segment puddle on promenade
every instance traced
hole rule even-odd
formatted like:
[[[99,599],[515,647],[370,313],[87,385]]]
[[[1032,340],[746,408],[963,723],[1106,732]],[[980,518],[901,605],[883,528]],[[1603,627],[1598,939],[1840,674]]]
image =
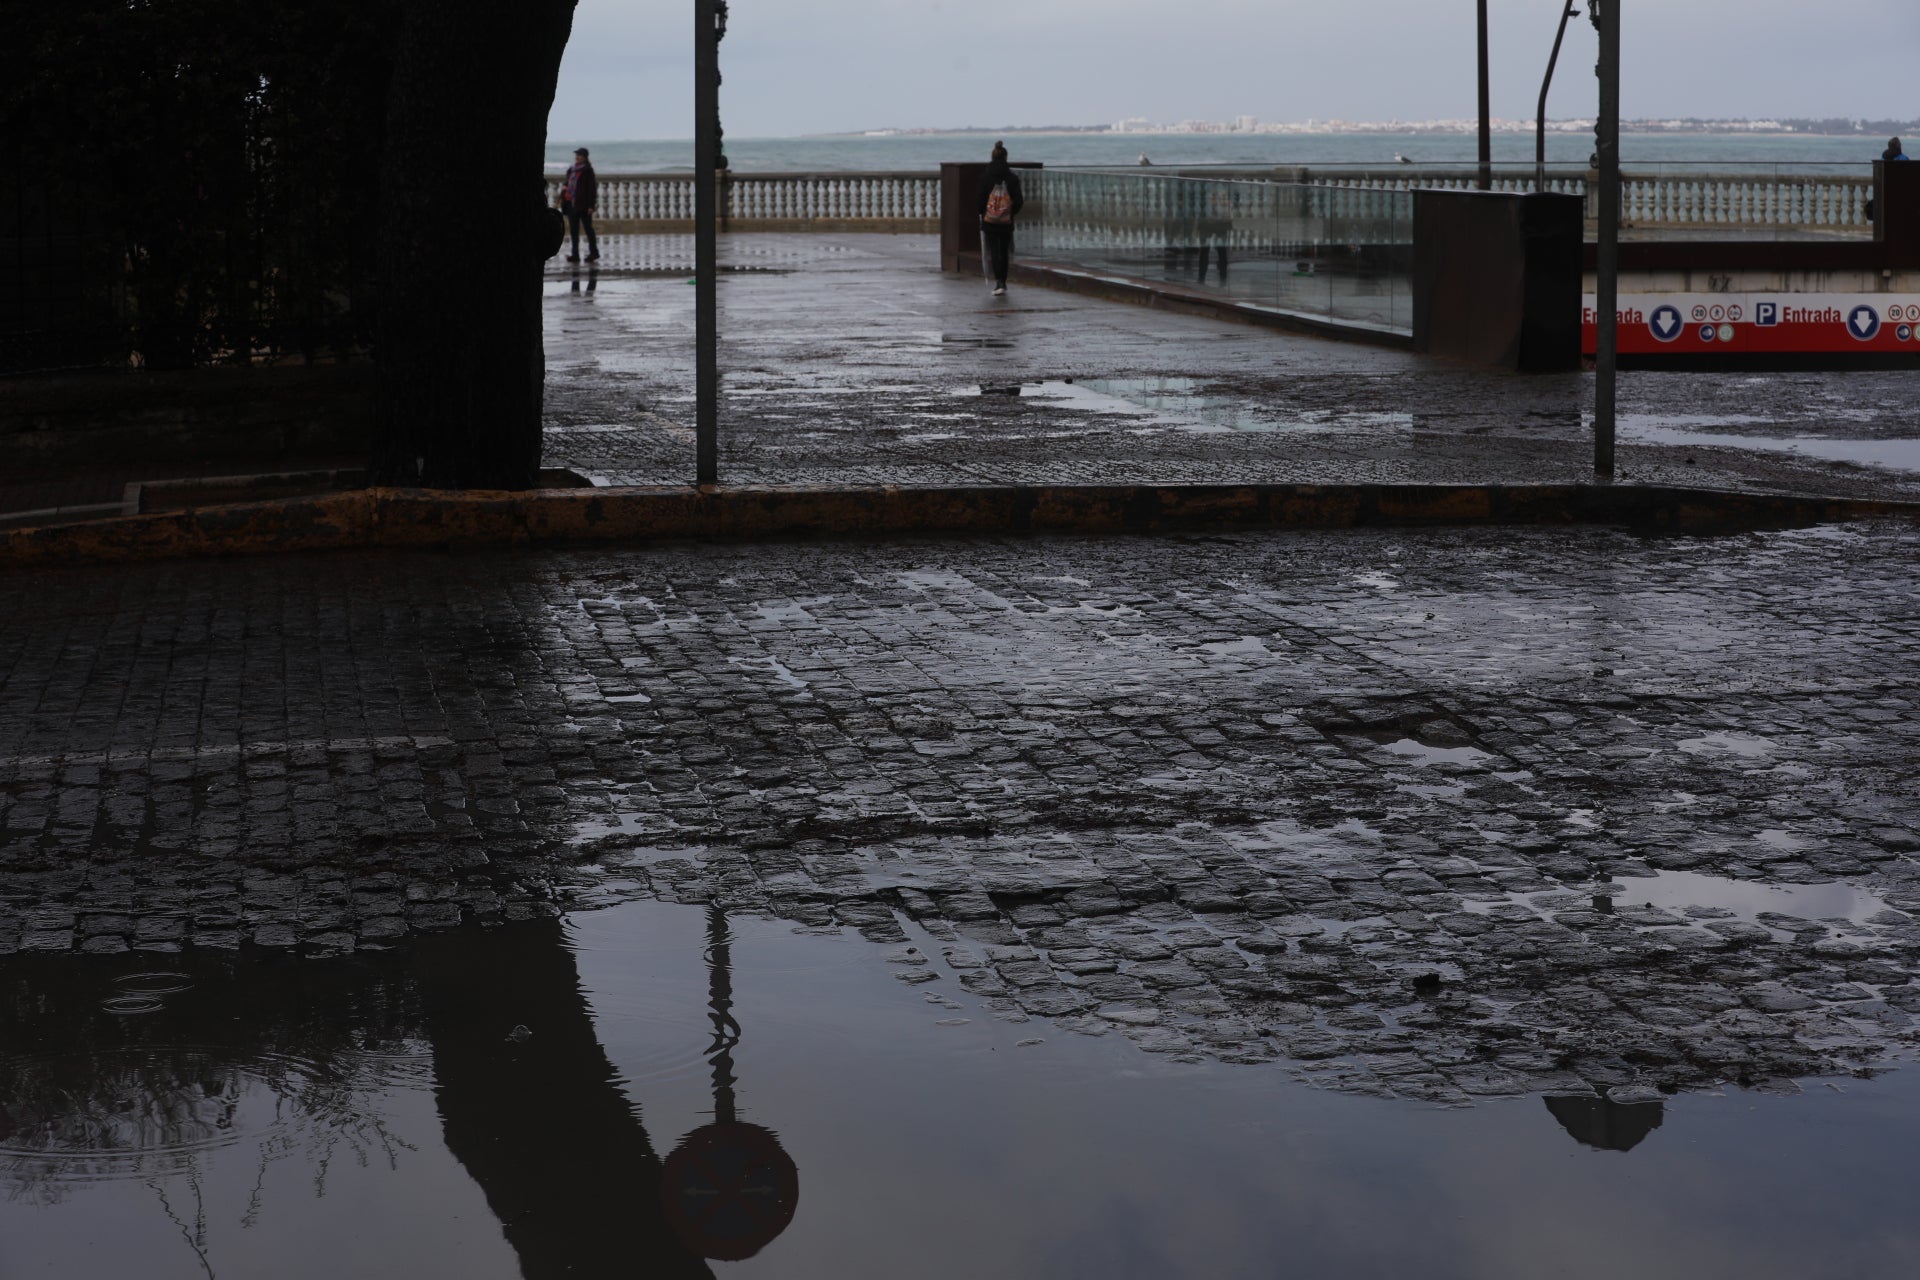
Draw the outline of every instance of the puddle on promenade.
[[[1618,904],[1642,903],[1668,909],[1701,908],[1755,921],[1768,914],[1807,920],[1840,920],[1862,924],[1888,908],[1885,902],[1869,891],[1840,882],[1799,885],[1764,884],[1680,871],[1665,871],[1651,877],[1622,880]]]
[[[1729,431],[1725,429],[1760,423],[1756,419],[1738,416],[1718,417],[1706,415],[1628,415],[1619,418],[1621,438],[1638,443],[1677,446],[1717,447],[1785,453],[1823,461],[1838,462],[1896,470],[1920,472],[1920,438],[1833,437],[1807,434],[1778,435]]]
[[[844,933],[647,901],[543,923],[428,936],[395,951],[305,962],[217,955],[7,958],[0,974],[0,1275],[195,1277],[750,1275],[789,1277],[1334,1276],[1519,1277],[1890,1276],[1920,1271],[1920,1235],[1911,1228],[1908,1165],[1920,1131],[1920,1088],[1906,1071],[1786,1098],[1753,1094],[1494,1101],[1461,1111],[1323,1092],[1290,1083],[1277,1067],[1170,1062],[1115,1034],[1090,1038],[1044,1021],[1006,1022],[950,981],[896,982],[904,950]]]
[[[1063,380],[969,386],[955,389],[954,395],[1016,398],[1084,412],[1137,418],[1144,427],[1171,428],[1203,433],[1242,432],[1319,432],[1365,428],[1410,428],[1415,420],[1413,414],[1343,410],[1266,410],[1242,400],[1207,394],[1202,379],[1169,376],[1161,377]]]
[[[1596,910],[1615,913],[1643,907],[1659,914],[1636,917],[1635,924],[1712,927],[1718,922],[1737,920],[1766,926],[1785,939],[1799,932],[1829,933],[1827,926],[1860,926],[1873,921],[1890,907],[1882,898],[1863,888],[1840,882],[1804,884],[1771,884],[1682,871],[1661,871],[1645,876],[1624,876],[1612,882],[1598,882],[1571,890],[1473,895],[1464,906],[1476,915],[1518,907],[1532,914]]]

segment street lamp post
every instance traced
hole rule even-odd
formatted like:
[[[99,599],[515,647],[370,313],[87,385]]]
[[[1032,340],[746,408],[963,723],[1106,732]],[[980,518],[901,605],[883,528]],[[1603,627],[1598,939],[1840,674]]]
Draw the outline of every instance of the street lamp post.
[[[1546,191],[1546,123],[1548,98],[1569,21],[1581,12],[1570,4],[1563,9],[1541,90],[1536,113],[1536,177],[1534,190],[1538,193]]]

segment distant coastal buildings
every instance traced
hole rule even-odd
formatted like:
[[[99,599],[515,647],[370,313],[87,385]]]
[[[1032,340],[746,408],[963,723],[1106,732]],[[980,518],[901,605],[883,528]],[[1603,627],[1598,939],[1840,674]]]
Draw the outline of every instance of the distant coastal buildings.
[[[1267,122],[1249,114],[1222,122],[1194,120],[1162,124],[1143,117],[1129,117],[1107,125],[1065,125],[946,128],[896,128],[869,130],[859,136],[918,136],[985,133],[1159,135],[1252,134],[1268,135],[1407,134],[1458,135],[1478,132],[1478,119],[1358,121],[1310,119],[1304,122]],[[1920,121],[1875,120],[1842,118],[1720,119],[1678,118],[1622,121],[1622,131],[1637,134],[1717,134],[1871,136],[1920,132]],[[1590,117],[1546,121],[1548,133],[1589,134],[1596,124]],[[1495,133],[1532,135],[1536,130],[1535,120],[1495,118],[1490,124]]]
[[[1228,134],[1314,135],[1337,134],[1464,134],[1478,132],[1478,119],[1391,120],[1383,121],[1310,120],[1303,122],[1262,122],[1256,117],[1242,115],[1229,122],[1191,120],[1163,125],[1135,116],[1089,132],[1153,135]],[[1623,130],[1636,133],[1749,133],[1753,134],[1840,133],[1877,134],[1909,126],[1904,122],[1878,121],[1844,121],[1657,119],[1622,121]],[[1592,118],[1548,119],[1545,129],[1552,133],[1589,133],[1596,127]],[[1495,118],[1490,122],[1493,133],[1535,134],[1536,120]]]

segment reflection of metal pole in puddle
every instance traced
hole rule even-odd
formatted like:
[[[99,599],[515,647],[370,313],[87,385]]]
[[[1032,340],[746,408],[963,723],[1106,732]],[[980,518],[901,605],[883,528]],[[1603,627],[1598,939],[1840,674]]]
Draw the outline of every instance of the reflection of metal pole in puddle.
[[[733,1074],[732,1049],[740,1041],[741,1031],[738,1021],[732,1016],[730,936],[727,930],[724,909],[716,906],[709,908],[707,957],[710,977],[710,1015],[715,1037],[707,1052],[712,1069],[716,1122],[723,1125],[736,1124],[735,1078]]]
[[[797,1206],[797,1168],[771,1129],[738,1121],[732,1051],[742,1038],[742,1029],[732,1014],[731,941],[724,908],[711,906],[708,919],[709,1010],[715,1034],[708,1050],[714,1095],[714,1122],[689,1133],[664,1160],[661,1192],[667,1218],[685,1244],[708,1259],[731,1261],[753,1257],[790,1224]]]

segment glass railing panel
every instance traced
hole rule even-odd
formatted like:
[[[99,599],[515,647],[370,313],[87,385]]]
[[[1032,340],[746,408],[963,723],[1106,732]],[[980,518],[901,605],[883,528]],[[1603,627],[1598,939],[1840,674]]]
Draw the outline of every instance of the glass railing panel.
[[[1235,302],[1321,319],[1339,319],[1395,332],[1409,331],[1411,307],[1398,300],[1410,290],[1406,273],[1411,251],[1411,193],[1400,187],[1353,189],[1189,170],[1153,174],[1086,170],[1043,170],[1034,175],[1035,192],[1022,219],[1021,254],[1063,266],[1221,297]]]

